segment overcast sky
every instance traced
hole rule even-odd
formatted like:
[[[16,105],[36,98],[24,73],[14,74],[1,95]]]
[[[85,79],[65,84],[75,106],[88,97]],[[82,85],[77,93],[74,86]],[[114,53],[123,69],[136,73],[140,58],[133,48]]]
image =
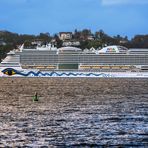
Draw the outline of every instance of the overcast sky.
[[[79,30],[86,28],[93,30],[91,31],[96,31],[102,29],[108,34],[113,36],[119,34],[125,36],[132,37],[137,34],[148,34],[148,0],[0,0],[0,30],[6,30],[23,34],[38,34],[41,32],[48,32],[52,34],[62,31],[73,31],[77,28]]]

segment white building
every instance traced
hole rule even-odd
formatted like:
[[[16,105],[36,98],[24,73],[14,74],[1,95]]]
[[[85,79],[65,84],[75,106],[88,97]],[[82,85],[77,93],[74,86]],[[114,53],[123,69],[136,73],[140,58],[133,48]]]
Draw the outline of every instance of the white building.
[[[80,46],[80,42],[78,41],[64,41],[62,45],[63,46]]]
[[[64,41],[65,40],[71,40],[72,38],[72,32],[60,32],[59,35],[60,40]]]

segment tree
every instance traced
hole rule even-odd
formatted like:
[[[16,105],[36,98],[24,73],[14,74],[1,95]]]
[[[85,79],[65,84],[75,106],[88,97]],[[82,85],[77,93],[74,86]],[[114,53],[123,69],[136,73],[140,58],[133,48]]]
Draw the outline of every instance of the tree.
[[[57,48],[58,48],[62,47],[63,41],[59,39],[59,37],[56,33],[54,36],[55,41],[56,39]]]
[[[148,48],[148,35],[136,35],[131,41],[131,47],[134,48]]]
[[[93,47],[96,49],[100,47],[102,47],[102,43],[101,42],[97,40],[92,40],[94,41],[90,41],[89,40],[88,45],[89,50],[92,46]]]
[[[43,42],[47,42],[47,43],[51,41],[51,37],[50,37],[49,33],[40,33],[40,35],[36,37],[39,39],[43,41]]]
[[[30,40],[26,40],[24,43],[24,48],[31,48],[32,46],[32,44]]]
[[[81,32],[79,30],[78,32],[76,28],[74,32],[73,38],[77,40],[80,40],[81,34]]]
[[[93,33],[90,32],[92,31],[88,29],[84,29],[84,31],[83,29],[81,33],[81,37],[83,40],[87,40],[88,36],[89,36]]]
[[[9,51],[13,49],[14,47],[12,45],[8,45],[2,46],[1,44],[0,49],[0,61],[1,63],[2,59],[4,59]]]

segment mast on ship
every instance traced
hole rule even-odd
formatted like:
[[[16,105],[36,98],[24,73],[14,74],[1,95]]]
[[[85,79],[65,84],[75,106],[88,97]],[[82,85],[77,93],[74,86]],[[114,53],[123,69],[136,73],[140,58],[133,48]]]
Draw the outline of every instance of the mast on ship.
[[[20,49],[20,51],[21,53],[24,48],[24,44],[22,44],[19,49]]]

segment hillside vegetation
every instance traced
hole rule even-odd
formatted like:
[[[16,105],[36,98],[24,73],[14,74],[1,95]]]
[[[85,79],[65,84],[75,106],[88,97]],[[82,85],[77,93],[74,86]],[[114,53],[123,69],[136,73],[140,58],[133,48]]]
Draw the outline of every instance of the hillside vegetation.
[[[79,48],[83,48],[82,49],[94,47],[95,48],[101,48],[106,45],[120,45],[124,46],[128,48],[148,48],[148,35],[135,35],[130,41],[127,36],[123,37],[119,35],[111,37],[102,30],[97,31],[94,33],[92,33],[92,31],[88,29],[84,29],[81,31],[75,30],[72,34],[72,41],[79,41],[80,43]],[[41,41],[43,45],[44,44],[51,42],[51,43],[56,45],[57,47],[61,47],[64,41],[60,40],[60,39],[58,35],[59,34],[51,35],[48,33],[41,33],[38,35],[19,34],[10,32],[8,31],[0,31],[0,61],[5,57],[7,52],[15,48],[24,43],[25,43],[26,46],[32,46],[32,42],[37,41]],[[88,39],[91,37],[93,39]]]

